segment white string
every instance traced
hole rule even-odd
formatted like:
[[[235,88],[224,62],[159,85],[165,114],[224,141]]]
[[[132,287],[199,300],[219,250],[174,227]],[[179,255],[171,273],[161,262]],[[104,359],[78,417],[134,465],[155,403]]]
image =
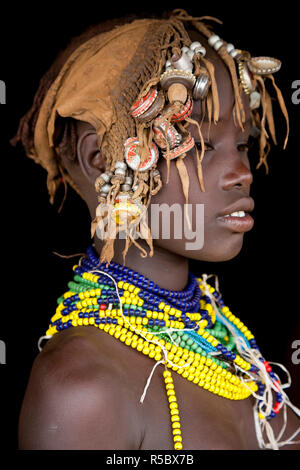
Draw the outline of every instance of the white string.
[[[277,450],[283,445],[294,444],[300,442],[292,440],[300,431],[300,426],[287,440],[279,442],[286,428],[287,422],[287,418],[286,407],[289,406],[293,410],[296,415],[300,417],[300,410],[296,406],[292,404],[283,389],[291,386],[291,378],[287,369],[281,364],[273,362],[268,363],[278,366],[287,373],[288,382],[283,385],[277,375],[276,376],[279,385],[274,385],[264,365],[259,359],[259,352],[254,349],[249,348],[245,340],[240,336],[238,336],[235,329],[225,317],[221,315],[217,307],[215,298],[210,292],[206,280],[213,276],[215,277],[215,283],[217,292],[219,292],[218,285],[218,277],[215,275],[209,275],[203,274],[202,279],[200,282],[205,294],[210,298],[217,318],[225,325],[234,337],[237,349],[240,355],[246,360],[257,367],[260,380],[264,383],[265,389],[263,395],[258,395],[248,387],[246,381],[258,379],[251,373],[245,371],[236,364],[234,364],[237,371],[241,373],[237,375],[244,385],[251,393],[256,398],[256,402],[253,408],[254,416],[255,430],[260,448],[269,448]],[[169,363],[171,367],[182,368],[188,367],[192,362],[186,362],[182,365],[174,364],[168,357],[167,349],[159,342],[154,339],[150,340],[146,338],[143,331],[136,328],[130,322],[123,313],[122,303],[120,298],[118,286],[115,279],[109,274],[96,268],[88,272],[95,273],[100,273],[110,278],[114,283],[119,302],[121,316],[124,320],[134,332],[139,334],[147,343],[153,343],[160,347],[164,355],[164,359],[155,363],[148,378],[142,395],[139,403],[143,403],[157,365]],[[271,424],[265,419],[258,418],[258,410],[266,416],[271,413],[273,406],[273,400],[272,389],[282,394],[282,404],[284,420],[283,425],[276,439]],[[168,335],[172,343],[179,346],[172,337],[170,332],[181,331],[190,331],[190,329],[184,329],[168,328],[162,332]],[[38,348],[41,352],[41,343],[44,339],[49,340],[53,335],[46,335],[39,338],[38,343]],[[263,436],[265,430],[269,443],[265,442]],[[114,304],[110,303],[108,309],[111,310]],[[248,375],[248,379],[244,378],[241,374]],[[214,354],[220,354],[219,351]]]
[[[143,403],[149,386],[153,375],[155,370],[158,365],[163,364],[164,364],[164,361],[162,360],[156,363],[152,369],[152,370],[148,378],[142,395],[140,399],[140,403],[142,404]]]
[[[293,410],[296,415],[300,417],[300,410],[296,406],[292,404],[283,389],[290,387],[291,383],[291,377],[287,369],[281,364],[272,361],[268,363],[279,367],[287,374],[287,382],[283,384],[277,374],[275,374],[278,384],[274,384],[269,375],[263,362],[259,359],[260,354],[256,349],[249,348],[244,338],[238,336],[234,327],[225,317],[221,315],[217,307],[215,298],[210,292],[206,280],[213,276],[215,276],[215,283],[217,292],[219,292],[218,285],[218,277],[213,275],[209,275],[204,274],[200,280],[201,286],[204,290],[211,300],[216,316],[226,326],[233,336],[235,340],[237,350],[241,357],[258,368],[258,375],[265,388],[262,396],[257,394],[246,385],[250,379],[258,381],[258,378],[249,372],[247,372],[234,363],[235,368],[240,371],[239,378],[246,387],[257,400],[253,408],[254,416],[255,428],[258,441],[260,447],[277,450],[284,445],[299,443],[297,441],[293,441],[294,437],[300,432],[300,427],[286,440],[280,441],[286,429],[287,423],[287,413],[286,409],[288,405]],[[262,419],[258,416],[259,412],[266,416],[270,414],[273,408],[273,395],[272,391],[278,392],[282,395],[282,400],[280,408],[283,408],[283,425],[277,437],[275,437],[274,432],[270,423],[266,418]],[[263,436],[265,430],[269,443],[265,442]],[[241,374],[248,375],[249,379],[245,379]]]
[[[38,341],[38,344],[37,345],[40,352],[41,352],[43,348],[40,346],[42,341],[45,340],[47,340],[52,338],[52,335],[44,335],[46,336],[41,336]]]
[[[181,368],[185,368],[189,366],[192,362],[185,362],[183,365],[179,365],[172,362],[168,357],[168,352],[164,345],[155,339],[150,340],[146,338],[143,331],[138,329],[132,324],[130,322],[123,313],[122,303],[120,298],[118,286],[114,278],[110,275],[109,274],[95,268],[95,269],[89,272],[94,273],[100,273],[105,275],[109,277],[113,282],[115,286],[117,295],[118,297],[120,309],[120,313],[122,317],[129,326],[134,332],[138,334],[148,343],[152,343],[160,347],[163,353],[165,358],[165,362],[171,365],[171,367]],[[178,332],[178,329],[174,329],[174,331],[177,330]],[[182,331],[184,330],[179,330]]]

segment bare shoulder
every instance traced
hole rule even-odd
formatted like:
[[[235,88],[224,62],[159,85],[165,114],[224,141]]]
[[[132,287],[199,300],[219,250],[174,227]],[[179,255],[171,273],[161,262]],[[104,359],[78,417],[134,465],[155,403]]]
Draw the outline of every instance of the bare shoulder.
[[[118,358],[118,351],[114,349],[114,343],[112,338],[98,330],[83,327],[64,331],[54,336],[45,346],[43,350],[37,357],[33,365],[22,407],[19,423],[19,448],[24,449],[137,449],[142,439],[140,419],[135,399],[131,399],[130,382],[126,369]]]

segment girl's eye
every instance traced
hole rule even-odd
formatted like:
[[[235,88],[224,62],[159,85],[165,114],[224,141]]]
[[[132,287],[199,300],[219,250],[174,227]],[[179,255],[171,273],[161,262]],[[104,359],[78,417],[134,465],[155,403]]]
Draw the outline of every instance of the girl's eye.
[[[248,143],[242,143],[244,144],[239,144],[238,146],[238,150],[241,152],[248,152],[249,148],[249,147]]]
[[[248,152],[250,148],[252,148],[254,143],[253,141],[253,137],[252,139],[250,135],[250,139],[249,137],[248,142],[239,144],[238,146],[238,150],[242,152]]]
[[[254,139],[250,136],[249,140],[247,142],[239,144],[238,146],[238,150],[241,152],[248,152],[250,148],[252,148],[254,144]],[[204,142],[204,148],[205,152],[211,151],[215,150],[214,149],[213,145],[208,142]],[[201,142],[197,141],[195,143],[200,152],[202,149],[202,147]]]
[[[209,143],[208,142],[204,142],[204,150],[205,152],[214,150],[213,146]],[[201,142],[195,142],[195,144],[201,152],[202,148]]]

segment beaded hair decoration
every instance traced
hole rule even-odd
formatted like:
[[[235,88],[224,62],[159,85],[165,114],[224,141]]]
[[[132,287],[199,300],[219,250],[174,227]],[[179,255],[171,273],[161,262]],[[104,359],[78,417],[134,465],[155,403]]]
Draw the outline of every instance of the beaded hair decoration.
[[[199,101],[210,122],[217,124],[219,116],[219,99],[213,64],[206,56],[206,47],[213,48],[227,67],[231,78],[235,100],[233,115],[236,123],[243,128],[245,114],[241,97],[243,91],[249,98],[253,126],[259,133],[259,160],[258,167],[264,164],[268,172],[267,157],[270,149],[269,134],[276,145],[276,139],[271,97],[266,86],[268,80],[272,83],[281,109],[287,124],[287,132],[283,147],[287,144],[289,125],[288,115],[281,92],[275,83],[273,74],[280,69],[281,61],[268,57],[251,57],[250,53],[236,48],[212,32],[209,21],[219,21],[210,17],[191,17],[183,10],[175,10],[168,19],[136,20],[101,34],[95,35],[69,54],[60,69],[54,68],[42,81],[31,109],[22,120],[14,143],[21,139],[28,155],[43,166],[48,172],[47,182],[51,203],[62,178],[80,194],[80,190],[61,162],[60,155],[70,142],[76,154],[76,141],[73,129],[67,118],[89,122],[95,129],[99,139],[99,146],[106,164],[106,170],[96,178],[95,185],[99,204],[91,228],[91,234],[105,240],[99,260],[110,262],[114,254],[114,240],[120,231],[126,231],[126,241],[123,259],[132,243],[139,248],[143,257],[147,257],[147,252],[138,242],[137,238],[144,238],[150,249],[149,256],[154,253],[151,233],[146,216],[151,197],[157,194],[163,185],[158,165],[159,159],[165,159],[168,167],[167,184],[169,179],[170,161],[175,160],[186,202],[188,201],[189,176],[183,159],[194,148],[197,155],[197,173],[201,190],[205,190],[202,168],[204,146],[200,124],[191,118],[195,100]],[[191,40],[185,28],[185,23],[200,33],[209,46]],[[191,123],[197,127],[202,145],[200,155],[188,127]],[[60,134],[57,130],[62,121],[60,116],[66,123]]]

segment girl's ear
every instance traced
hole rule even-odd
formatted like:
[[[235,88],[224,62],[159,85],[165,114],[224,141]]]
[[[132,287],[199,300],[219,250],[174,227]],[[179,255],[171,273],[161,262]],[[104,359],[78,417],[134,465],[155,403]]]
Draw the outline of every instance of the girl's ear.
[[[98,137],[96,131],[90,128],[78,132],[77,149],[77,156],[80,167],[82,172],[92,185],[95,181],[99,174],[105,171],[105,161],[101,154],[98,143]]]

